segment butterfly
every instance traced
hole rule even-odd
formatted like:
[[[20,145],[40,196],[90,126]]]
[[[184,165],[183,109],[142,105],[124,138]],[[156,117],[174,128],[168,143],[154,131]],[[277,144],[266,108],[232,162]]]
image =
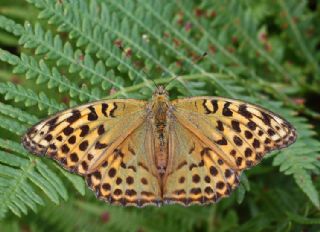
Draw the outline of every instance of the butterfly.
[[[131,99],[100,100],[60,112],[39,123],[27,131],[22,140],[24,147],[31,152],[40,156],[47,156],[59,162],[62,167],[71,172],[77,173],[85,177],[87,185],[94,191],[97,197],[115,205],[132,206],[142,207],[147,205],[180,204],[186,206],[197,204],[206,204],[213,203],[229,195],[238,186],[241,172],[259,163],[266,153],[276,149],[281,149],[295,142],[297,136],[294,127],[283,118],[259,106],[236,100],[219,97],[211,97],[203,96],[178,99],[170,101],[168,91],[162,86],[158,86],[155,91],[150,101]]]

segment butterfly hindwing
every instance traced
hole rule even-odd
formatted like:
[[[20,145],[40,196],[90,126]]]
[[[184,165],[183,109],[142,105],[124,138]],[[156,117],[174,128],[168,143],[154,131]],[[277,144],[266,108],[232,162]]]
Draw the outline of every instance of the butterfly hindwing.
[[[149,128],[151,125],[145,122],[121,143],[115,150],[113,155],[108,157],[96,171],[88,175],[86,179],[88,184],[96,193],[97,197],[114,204],[130,206],[128,205],[142,207],[148,205],[161,205],[162,201],[160,187],[161,189],[158,173],[153,161],[153,148],[152,150],[153,141],[152,130]]]
[[[239,182],[240,171],[235,170],[230,167],[220,158],[219,154],[214,152],[202,141],[180,123],[170,123],[169,130],[171,131],[169,141],[169,157],[168,164],[163,193],[163,198],[166,203],[178,203],[186,206],[196,204],[206,204],[216,202],[223,197],[227,196],[235,189]]]

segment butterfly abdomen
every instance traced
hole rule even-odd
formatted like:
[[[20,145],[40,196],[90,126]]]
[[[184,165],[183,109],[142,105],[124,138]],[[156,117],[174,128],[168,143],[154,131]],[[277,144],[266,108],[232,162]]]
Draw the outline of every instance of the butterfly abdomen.
[[[160,176],[164,175],[165,172],[167,167],[168,153],[168,137],[167,118],[169,103],[168,99],[162,96],[161,96],[157,98],[156,97],[153,103],[154,127],[154,134],[156,135],[155,140],[155,159],[157,168],[160,175]]]

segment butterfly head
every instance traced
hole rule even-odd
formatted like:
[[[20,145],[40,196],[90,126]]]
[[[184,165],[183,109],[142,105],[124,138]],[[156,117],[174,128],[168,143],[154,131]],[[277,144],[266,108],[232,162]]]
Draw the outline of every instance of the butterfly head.
[[[169,93],[168,92],[163,85],[159,85],[159,87],[158,85],[153,95],[156,97],[161,98],[167,98],[169,97]]]

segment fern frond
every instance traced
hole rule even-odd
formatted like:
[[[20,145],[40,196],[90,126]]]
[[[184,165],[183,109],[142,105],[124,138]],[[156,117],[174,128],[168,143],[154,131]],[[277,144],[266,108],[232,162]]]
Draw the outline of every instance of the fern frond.
[[[33,115],[21,110],[18,108],[0,102],[0,114],[2,114],[18,120],[18,121],[32,125],[36,123],[39,119]]]
[[[120,76],[115,76],[113,70],[106,71],[106,69],[102,61],[99,61],[95,64],[93,60],[89,54],[85,54],[79,49],[75,51],[72,46],[69,42],[64,43],[58,35],[53,36],[51,31],[44,31],[42,27],[37,23],[33,29],[30,23],[25,23],[24,31],[20,38],[19,43],[24,45],[24,47],[29,48],[34,48],[37,55],[44,55],[45,53],[47,59],[55,60],[58,66],[67,66],[70,73],[79,73],[83,79],[88,79],[92,85],[99,84],[103,90],[111,89],[112,86],[117,87],[121,92],[123,88],[121,84],[123,81]]]
[[[48,19],[49,22],[54,24],[59,25],[58,30],[65,32],[69,32],[70,38],[77,38],[76,46],[84,46],[87,52],[94,53],[101,59],[104,59],[107,66],[113,67],[117,67],[119,71],[124,72],[128,72],[128,75],[132,78],[142,78],[143,80],[150,89],[153,89],[145,77],[138,72],[132,65],[130,59],[123,59],[121,50],[115,46],[112,42],[108,37],[110,35],[99,30],[99,28],[89,22],[86,17],[83,17],[75,12],[70,8],[68,6],[69,11],[64,11],[64,8],[54,2],[50,1],[32,0],[27,0],[38,8],[43,9],[39,16],[39,17]]]
[[[27,207],[35,211],[37,210],[37,205],[39,204],[43,205],[43,197],[37,193],[40,189],[53,203],[59,204],[59,197],[65,200],[68,198],[67,191],[60,177],[39,158],[27,154],[21,145],[13,141],[0,139],[0,148],[8,151],[0,151],[0,167],[1,184],[0,199],[2,203],[0,207],[0,216],[2,219],[9,208],[16,216],[21,216],[21,213],[27,214]],[[84,184],[78,179],[81,177],[73,177],[75,179],[69,178],[73,184],[77,182],[76,188],[82,195]]]
[[[33,188],[30,188],[30,186],[27,182],[27,178],[32,170],[34,165],[32,161],[27,161],[26,159],[20,158],[9,153],[0,151],[1,166],[0,170],[1,174],[1,193],[0,198],[2,203],[0,207],[0,216],[2,219],[9,208],[16,216],[21,216],[21,212],[27,214],[27,206],[36,211],[36,204],[43,204],[42,198],[37,194],[35,192]],[[53,201],[58,202],[58,198],[52,193],[48,192],[49,196]],[[17,169],[18,166],[22,169]]]
[[[24,28],[19,24],[15,23],[14,21],[3,16],[0,16],[0,28],[1,24],[5,30],[17,36],[20,36],[19,43],[24,45],[27,48],[35,48],[35,54],[39,55],[42,54],[46,54],[46,58],[56,60],[57,65],[61,65],[68,66],[68,71],[71,73],[79,72],[81,77],[86,78],[93,84],[99,83],[103,90],[109,89],[113,86],[118,87],[120,91],[123,91],[121,83],[123,82],[120,76],[115,77],[113,70],[106,71],[105,67],[101,61],[95,64],[89,54],[84,54],[79,50],[73,51],[72,45],[68,42],[64,44],[59,36],[53,37],[51,31],[44,31],[40,24],[36,24],[34,30],[29,22],[26,22]],[[15,61],[13,64],[18,65]],[[11,60],[7,58],[6,61]],[[8,56],[10,54],[4,54]]]
[[[112,38],[116,38],[120,40],[124,43],[124,46],[129,46],[138,56],[142,56],[150,65],[156,65],[166,72],[172,76],[174,75],[167,67],[168,64],[164,63],[160,60],[156,50],[153,46],[143,39],[141,35],[141,31],[135,26],[130,31],[130,24],[127,18],[121,18],[116,14],[112,14],[108,7],[104,4],[103,4],[100,12],[99,8],[99,4],[95,1],[91,1],[90,6],[88,6],[86,2],[82,1],[82,2],[69,1],[67,7],[73,10],[75,14],[84,16],[85,20],[88,20],[87,24],[95,25],[94,31],[98,34],[98,32],[107,32]],[[132,10],[132,3],[131,8]]]
[[[177,5],[184,13],[190,21],[203,35],[204,36],[200,42],[199,40],[199,46],[203,43],[210,44],[220,52],[227,58],[225,62],[232,62],[237,65],[241,68],[244,68],[245,66],[241,60],[234,54],[229,51],[225,48],[226,44],[225,39],[224,41],[218,38],[216,38],[205,29],[207,25],[203,25],[199,23],[192,11],[193,6],[192,2],[185,2],[188,4],[183,3],[183,4],[179,1],[176,2]],[[217,17],[221,17],[224,15],[222,14]]]
[[[316,207],[320,208],[319,196],[317,191],[311,179],[310,172],[316,173],[320,171],[320,167],[318,158],[320,153],[320,142],[309,137],[315,134],[312,130],[308,129],[308,125],[297,118],[291,118],[292,121],[298,130],[302,132],[299,136],[300,136],[296,143],[292,146],[294,150],[294,153],[287,150],[285,150],[274,157],[273,164],[280,166],[280,171],[287,175],[293,175],[296,182],[303,192],[307,193],[306,194]]]
[[[283,11],[283,14],[286,20],[287,21],[295,43],[300,50],[303,55],[311,66],[315,73],[317,78],[320,80],[320,75],[319,62],[314,55],[315,54],[314,50],[316,46],[316,41],[308,38],[308,43],[304,36],[305,32],[301,31],[301,25],[297,24],[298,16],[303,12],[305,8],[306,2],[301,2],[300,4],[296,4],[296,2],[291,0],[290,1],[278,0],[277,1]],[[305,17],[302,21],[303,25],[302,28],[303,30],[307,24],[308,26],[308,20],[310,23],[310,17]]]
[[[61,169],[59,165],[55,163],[54,165],[65,177],[79,193],[81,196],[85,195],[85,191],[86,187],[85,183],[82,177],[80,176],[75,175],[63,169]]]
[[[26,131],[27,127],[21,123],[7,117],[0,115],[0,121],[1,119],[0,127],[8,130],[9,131],[18,135],[20,135],[24,132]]]
[[[110,0],[108,3],[119,10],[130,20],[136,23],[140,27],[142,31],[147,31],[150,38],[154,37],[154,40],[158,42],[163,46],[165,50],[169,51],[173,56],[183,60],[188,66],[188,70],[193,73],[196,72],[201,73],[213,81],[218,90],[216,91],[222,94],[235,98],[236,96],[231,90],[225,88],[225,83],[218,79],[213,73],[209,73],[203,68],[199,64],[195,64],[185,50],[176,48],[162,37],[164,32],[154,25],[157,22],[163,24],[164,28],[186,44],[194,52],[199,55],[204,54],[202,53],[208,49],[204,46],[200,47],[190,41],[188,36],[184,33],[176,29],[171,23],[173,20],[172,8],[174,4],[166,4],[165,9],[155,1],[141,1],[130,8],[137,8],[138,13],[134,15],[127,9],[123,5],[125,1],[122,4],[117,1]],[[207,56],[208,60],[222,70],[232,76],[236,76],[235,72],[231,68],[227,68],[221,63],[218,65],[215,60],[211,56]],[[135,3],[131,3],[132,6]],[[191,89],[192,94],[193,89]]]
[[[23,27],[15,22],[15,21],[8,18],[4,16],[0,15],[0,28],[2,28],[8,32],[9,32],[16,36],[20,36],[23,30]]]
[[[50,100],[42,91],[39,95],[30,89],[25,88],[20,85],[16,85],[10,82],[6,82],[8,83],[0,83],[0,93],[3,94],[6,100],[13,100],[16,102],[23,102],[25,106],[30,106],[37,105],[40,110],[47,110],[49,114],[56,112],[65,108],[66,106],[63,104],[59,103],[55,100],[51,98]]]
[[[55,68],[51,70],[44,61],[45,60],[40,60],[39,64],[34,58],[21,53],[21,58],[14,69],[14,72],[21,74],[25,72],[27,79],[36,79],[37,84],[43,83],[47,83],[49,89],[54,88],[58,88],[58,92],[69,92],[70,97],[77,97],[81,101],[89,100],[90,101],[99,99],[101,97],[98,91],[93,91],[90,92],[83,88],[80,89],[76,84],[71,82],[65,77]]]
[[[150,217],[152,214],[157,215],[148,210],[148,217],[141,211],[128,210],[124,208],[114,207],[98,206],[95,204],[84,203],[75,199],[72,203],[59,206],[60,207],[54,207],[51,203],[46,210],[41,210],[37,216],[36,230],[41,231],[51,230],[50,228],[54,227],[56,231],[72,231],[77,227],[83,230],[106,231],[138,231],[139,229],[152,228],[152,225],[149,226],[145,224],[150,224]],[[168,229],[173,228],[177,229],[178,225],[160,223],[163,224],[162,228]],[[152,231],[164,231],[160,229],[152,229]],[[133,223],[122,223],[125,221],[129,221]],[[152,219],[157,218],[154,215]],[[34,217],[30,220],[34,221]],[[167,230],[171,232],[175,230]],[[188,228],[186,225],[184,228]],[[184,231],[190,231],[189,229]]]
[[[290,213],[292,212],[287,212],[287,216],[292,220],[300,224],[306,225],[310,224],[309,225],[315,224],[316,225],[320,225],[320,219],[318,218],[310,218],[304,217],[296,214]]]
[[[238,18],[238,22],[234,22],[234,16],[230,17],[229,21],[236,30],[236,34],[248,44],[245,48],[252,50],[252,53],[259,54],[259,58],[264,62],[268,63],[271,70],[274,70],[280,74],[284,78],[290,77],[290,73],[282,67],[279,63],[279,58],[278,60],[271,54],[267,52],[262,43],[258,41],[258,37],[256,36],[258,33],[258,26],[256,21],[250,20],[253,16],[252,17],[253,11],[243,9],[243,7],[239,7],[237,13],[236,17]],[[229,9],[226,9],[227,11],[232,9],[236,5],[232,5]],[[295,80],[292,78],[289,79]],[[276,79],[279,80],[279,78]]]

